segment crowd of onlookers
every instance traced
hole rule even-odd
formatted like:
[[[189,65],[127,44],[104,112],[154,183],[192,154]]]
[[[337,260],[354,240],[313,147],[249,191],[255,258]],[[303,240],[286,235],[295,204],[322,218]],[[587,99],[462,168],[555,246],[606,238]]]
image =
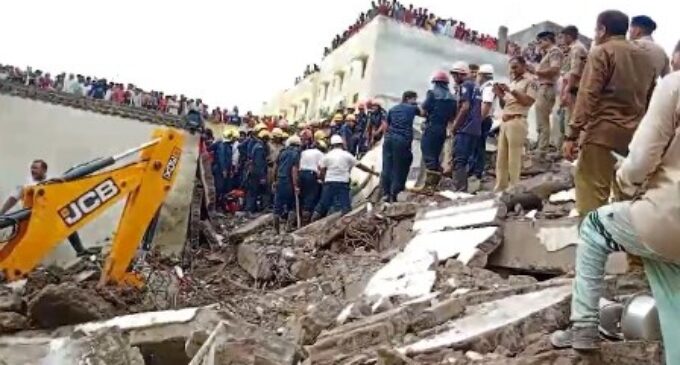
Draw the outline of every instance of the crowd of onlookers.
[[[324,51],[324,56],[326,56],[345,42],[361,29],[374,18],[379,15],[387,16],[400,22],[424,29],[425,30],[450,37],[486,48],[490,50],[497,50],[498,43],[498,39],[490,35],[481,33],[468,27],[465,22],[452,19],[453,18],[443,18],[431,13],[427,8],[416,8],[412,5],[406,7],[397,0],[378,0],[377,3],[373,1],[369,10],[360,14],[355,23],[346,29],[342,34],[338,34],[332,41],[330,47],[326,47]]]

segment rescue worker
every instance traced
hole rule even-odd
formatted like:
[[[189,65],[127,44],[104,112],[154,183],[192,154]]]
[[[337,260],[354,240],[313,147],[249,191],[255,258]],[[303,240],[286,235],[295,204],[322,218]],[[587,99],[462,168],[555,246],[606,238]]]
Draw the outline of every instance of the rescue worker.
[[[659,77],[663,77],[670,72],[670,64],[669,59],[663,47],[654,41],[652,35],[657,26],[655,21],[648,16],[643,15],[633,17],[630,24],[629,35],[630,39],[647,50],[655,69],[657,78]]]
[[[555,105],[556,97],[556,89],[557,79],[560,74],[563,55],[560,49],[556,44],[556,37],[554,32],[549,31],[545,31],[537,34],[537,40],[539,48],[545,53],[537,67],[530,67],[528,71],[534,73],[537,78],[539,86],[536,101],[535,109],[538,138],[537,153],[536,157],[540,160],[544,159],[550,145],[550,116]]]
[[[458,112],[452,128],[454,133],[453,177],[455,190],[460,191],[467,192],[468,188],[468,177],[475,160],[481,137],[481,126],[482,122],[481,109],[482,102],[480,89],[472,79],[466,77],[461,84],[457,79],[458,89]]]
[[[564,42],[569,47],[568,58],[564,65],[565,77],[562,90],[560,94],[560,105],[563,115],[563,133],[569,134],[568,125],[572,118],[574,103],[577,95],[580,82],[586,62],[588,52],[585,46],[579,41],[579,32],[576,26],[571,25],[564,28],[562,32]],[[562,143],[562,138],[557,140]]]
[[[366,112],[366,108],[365,103],[359,103],[357,107],[356,119],[357,121],[357,128],[359,132],[358,150],[359,150],[357,157],[359,157],[367,152],[367,139],[368,131],[367,129],[369,125],[368,120],[368,115]]]
[[[397,201],[398,194],[405,189],[405,185],[413,158],[411,147],[413,136],[413,125],[415,117],[423,114],[416,101],[417,97],[416,93],[412,91],[406,91],[403,94],[401,103],[390,109],[387,115],[387,126],[383,143],[383,150],[381,178],[381,183],[384,200],[389,203]],[[449,77],[442,71],[439,78]]]
[[[295,135],[287,139],[285,148],[283,148],[278,156],[276,163],[276,174],[274,208],[274,227],[277,234],[280,234],[280,221],[287,218],[287,225],[286,230],[291,231],[295,220],[298,203],[299,186],[298,181],[298,172],[300,160],[300,149],[301,141],[299,137]]]
[[[312,148],[314,142],[313,139],[313,135],[310,129],[304,129],[300,131],[299,136],[301,139],[301,145],[302,149]]]
[[[456,113],[452,119],[451,123],[447,125],[446,136],[443,149],[440,155],[441,167],[444,175],[452,177],[454,148],[454,136],[453,123],[460,112],[460,103],[461,87],[464,82],[469,79],[471,73],[468,64],[462,61],[457,61],[452,66],[450,73],[454,83],[452,90],[452,92],[456,101]]]
[[[433,88],[427,92],[426,98],[421,108],[425,112],[426,118],[423,129],[424,129],[421,141],[421,151],[425,167],[425,184],[424,188],[426,192],[433,192],[439,182],[441,175],[441,167],[440,156],[446,139],[447,129],[454,118],[457,110],[455,99],[449,89],[449,77],[445,73],[437,72],[432,79]],[[461,71],[461,68],[455,71]]]
[[[502,192],[519,183],[522,164],[523,152],[528,133],[527,115],[535,100],[538,87],[532,75],[527,72],[525,59],[521,56],[516,56],[510,59],[510,67],[511,81],[509,85],[498,83],[494,83],[493,90],[499,100],[499,104],[503,108],[498,143],[496,166],[496,181],[495,192]]]
[[[339,134],[340,130],[340,129],[344,123],[344,115],[341,113],[336,113],[331,120],[330,127],[330,135],[334,135]]]
[[[346,118],[345,122],[341,127],[338,134],[342,137],[348,152],[356,156],[357,154],[358,135],[356,125],[356,118],[354,114],[349,114]]]
[[[362,164],[351,154],[344,150],[344,144],[342,138],[338,135],[333,135],[330,142],[331,146],[329,152],[323,157],[319,163],[320,171],[320,179],[324,181],[321,196],[314,213],[312,217],[312,222],[326,216],[331,206],[338,207],[343,215],[347,213],[351,210],[350,175],[352,168],[356,167],[363,171],[373,174],[376,173]]]
[[[267,149],[265,140],[270,133],[264,128],[259,130],[252,138],[248,144],[247,153],[247,161],[245,178],[246,202],[246,210],[252,215],[260,211],[262,207],[257,203],[263,201],[267,188]]]
[[[486,141],[493,123],[494,107],[496,97],[493,91],[494,78],[494,70],[492,65],[485,64],[480,66],[478,73],[477,81],[481,94],[481,116],[482,120],[481,127],[481,134],[477,146],[473,160],[472,173],[476,179],[481,180],[485,171],[486,145]]]
[[[371,108],[370,112],[368,116],[369,125],[369,136],[368,141],[369,145],[369,149],[377,143],[382,137],[384,132],[386,117],[385,111],[382,107],[381,103],[377,100],[373,100],[371,103]]]
[[[243,136],[237,147],[238,155],[239,155],[238,162],[238,168],[239,180],[238,182],[241,188],[245,188],[247,183],[248,163],[249,149],[251,144],[253,140],[253,135],[254,131],[247,128],[248,127],[243,127],[242,131],[240,131],[240,136]]]
[[[321,189],[321,185],[319,181],[319,164],[327,149],[326,144],[323,139],[318,139],[313,147],[302,151],[300,158],[300,163],[299,183],[300,191],[299,196],[302,213],[302,224],[305,225],[309,223],[314,210],[319,200]]]
[[[314,132],[314,138],[315,144],[318,144],[320,142],[326,142],[327,135],[326,134],[323,130],[316,130],[318,131]]]
[[[630,42],[625,39],[629,24],[628,16],[619,11],[605,11],[599,15],[597,21],[596,44],[589,53],[575,106],[574,115],[570,123],[570,134],[566,136],[563,146],[563,156],[572,162],[576,158],[578,149],[578,162],[575,173],[576,209],[581,217],[607,203],[613,190],[615,198],[620,198],[620,193],[614,184],[614,178],[616,159],[611,155],[612,151],[625,156],[633,134],[645,113],[649,96],[654,87],[657,71],[646,49],[634,42]],[[627,92],[610,92],[615,89]]]
[[[680,332],[680,298],[677,290],[680,279],[680,254],[677,240],[680,235],[680,158],[680,138],[676,131],[680,121],[680,72],[676,71],[662,79],[651,97],[649,109],[634,133],[629,146],[629,153],[615,173],[617,185],[628,196],[634,197],[632,201],[614,202],[589,212],[580,226],[581,243],[577,246],[576,259],[576,269],[571,306],[571,327],[565,331],[558,331],[551,336],[551,343],[558,348],[572,348],[578,350],[595,350],[599,348],[599,303],[603,294],[605,266],[609,253],[624,251],[642,257],[658,317],[667,365],[680,365],[680,348],[677,343]],[[604,13],[598,22],[604,26],[611,23],[607,19],[612,16]],[[598,46],[590,54],[588,63],[603,50]],[[604,33],[620,36],[620,32],[608,28]],[[680,42],[674,51],[680,54]],[[588,64],[585,76],[590,73]]]
[[[282,130],[277,127],[272,130],[271,135],[271,139],[268,143],[268,187],[275,191],[274,183],[276,180],[277,167],[276,165],[278,158],[279,154],[284,148],[284,134]]]

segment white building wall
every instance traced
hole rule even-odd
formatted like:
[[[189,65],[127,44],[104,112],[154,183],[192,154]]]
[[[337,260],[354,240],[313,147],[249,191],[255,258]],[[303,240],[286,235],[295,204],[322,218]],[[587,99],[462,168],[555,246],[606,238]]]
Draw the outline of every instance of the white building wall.
[[[276,96],[267,106],[265,113],[276,114],[284,110],[292,111],[294,105],[300,105],[303,98],[309,98],[310,105],[305,114],[297,113],[296,117],[308,119],[319,118],[323,112],[330,113],[341,101],[346,105],[352,104],[356,99],[379,98],[389,106],[399,101],[402,93],[407,90],[415,90],[422,98],[430,85],[430,78],[435,71],[447,67],[455,61],[460,60],[470,63],[493,65],[499,78],[507,79],[507,56],[503,54],[465,43],[452,38],[400,23],[389,18],[381,16],[375,19],[350,39],[326,57],[320,65],[320,72],[310,76],[294,87]]]

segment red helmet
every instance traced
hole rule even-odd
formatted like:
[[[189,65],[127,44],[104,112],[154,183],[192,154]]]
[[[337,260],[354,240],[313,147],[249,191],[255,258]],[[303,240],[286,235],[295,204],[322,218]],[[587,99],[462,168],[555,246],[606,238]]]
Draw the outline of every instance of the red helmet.
[[[449,78],[448,74],[444,71],[438,71],[433,75],[432,80],[432,82],[438,82],[449,83]]]

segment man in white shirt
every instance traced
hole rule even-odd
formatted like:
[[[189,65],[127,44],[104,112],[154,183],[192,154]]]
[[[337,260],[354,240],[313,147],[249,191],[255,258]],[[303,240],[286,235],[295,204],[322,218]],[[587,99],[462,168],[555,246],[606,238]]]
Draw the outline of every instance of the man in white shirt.
[[[38,159],[33,161],[30,166],[31,179],[27,185],[27,186],[36,185],[47,181],[47,173],[48,167],[47,163],[43,160]],[[17,205],[17,203],[21,203],[25,186],[19,186],[6,200],[0,209],[0,215],[4,215]],[[83,256],[91,254],[91,251],[86,250],[83,246],[79,236],[76,231],[67,238],[78,256]]]
[[[350,153],[345,151],[342,137],[338,135],[333,135],[330,141],[331,149],[319,162],[321,180],[324,181],[321,197],[319,202],[312,217],[312,221],[322,218],[327,214],[331,206],[337,206],[343,214],[350,212],[351,208],[350,183],[350,173],[352,168],[356,167],[369,173],[375,173],[374,171],[363,165]]]
[[[321,189],[321,185],[319,181],[319,166],[321,161],[324,157],[324,153],[326,150],[326,144],[322,141],[317,141],[314,147],[302,151],[300,159],[299,173],[300,195],[300,200],[302,220],[303,224],[308,223],[319,200]]]

